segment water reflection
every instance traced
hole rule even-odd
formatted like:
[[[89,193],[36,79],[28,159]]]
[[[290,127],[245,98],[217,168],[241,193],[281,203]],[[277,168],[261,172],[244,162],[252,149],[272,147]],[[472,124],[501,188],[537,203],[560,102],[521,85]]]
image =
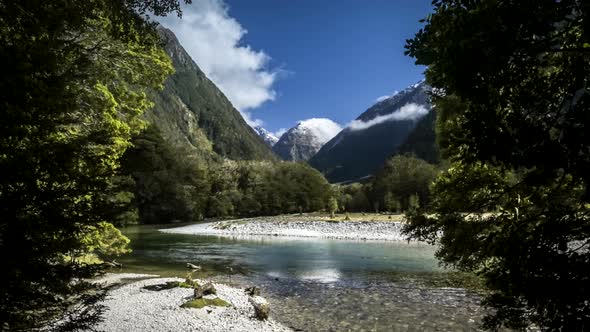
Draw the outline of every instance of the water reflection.
[[[228,267],[232,267],[235,272],[246,274],[257,273],[263,275],[274,275],[281,278],[295,278],[328,282],[334,282],[346,279],[364,278],[366,274],[378,272],[434,272],[440,270],[433,255],[434,247],[413,243],[347,241],[322,239],[251,236],[222,237],[218,236],[203,236],[161,233],[154,229],[147,228],[141,229],[135,228],[125,233],[132,238],[133,253],[120,260],[132,269],[155,272],[160,269],[158,274],[165,275],[186,273],[184,267],[187,262],[203,266],[203,270],[209,274],[226,273]]]
[[[298,277],[303,280],[309,280],[324,283],[331,283],[336,282],[341,278],[341,273],[337,269],[331,268],[333,269],[327,268],[329,269],[311,269],[307,271],[302,272]]]

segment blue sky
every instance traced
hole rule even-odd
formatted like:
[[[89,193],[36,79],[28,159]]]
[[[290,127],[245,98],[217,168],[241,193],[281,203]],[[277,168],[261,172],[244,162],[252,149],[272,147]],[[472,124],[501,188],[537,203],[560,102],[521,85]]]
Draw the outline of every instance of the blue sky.
[[[413,59],[403,55],[405,40],[411,37],[422,26],[418,21],[431,11],[431,0],[342,0],[338,1],[306,0],[289,1],[281,0],[193,0],[194,4],[184,8],[184,19],[168,18],[161,20],[162,24],[172,29],[196,62],[242,112],[251,123],[262,122],[264,127],[271,131],[292,127],[297,121],[313,118],[329,118],[344,126],[374,103],[378,97],[391,94],[422,79],[423,67],[415,66]]]

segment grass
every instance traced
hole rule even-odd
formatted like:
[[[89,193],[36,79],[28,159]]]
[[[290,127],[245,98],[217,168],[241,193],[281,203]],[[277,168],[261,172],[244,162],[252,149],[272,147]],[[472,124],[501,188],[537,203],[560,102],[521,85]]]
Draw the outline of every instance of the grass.
[[[197,299],[191,300],[181,305],[182,308],[194,308],[199,309],[203,308],[207,306],[211,306],[226,307],[231,306],[231,304],[219,298],[208,299],[204,298],[199,298],[201,299]]]
[[[185,288],[193,288],[198,287],[198,286],[197,282],[194,282],[190,283],[186,281],[182,282],[177,282],[178,286],[176,287]]]

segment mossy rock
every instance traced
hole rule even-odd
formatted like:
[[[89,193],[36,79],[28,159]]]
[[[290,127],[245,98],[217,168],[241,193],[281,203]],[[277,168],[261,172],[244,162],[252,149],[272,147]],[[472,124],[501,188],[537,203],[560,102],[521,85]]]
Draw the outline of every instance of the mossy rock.
[[[231,306],[231,304],[219,298],[209,299],[203,298],[199,298],[201,299],[195,299],[187,302],[181,305],[182,308],[195,308],[199,309],[203,308],[207,306],[211,306],[226,307]]]

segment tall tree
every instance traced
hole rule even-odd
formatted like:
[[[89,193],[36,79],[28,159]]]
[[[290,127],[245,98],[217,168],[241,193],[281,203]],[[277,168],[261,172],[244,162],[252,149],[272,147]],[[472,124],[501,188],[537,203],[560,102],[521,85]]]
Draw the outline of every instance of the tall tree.
[[[397,155],[386,161],[385,165],[377,174],[373,180],[372,189],[373,202],[379,204],[379,206],[388,211],[397,211],[398,208],[404,211],[408,210],[418,202],[424,206],[428,206],[430,202],[430,198],[429,187],[437,174],[437,168],[421,159],[408,155]]]
[[[452,163],[448,171],[439,177],[434,186],[433,214],[412,214],[406,230],[411,237],[441,244],[436,255],[446,264],[468,271],[474,271],[484,277],[491,292],[483,302],[493,309],[484,326],[493,329],[503,326],[520,329],[533,324],[547,330],[578,331],[590,329],[590,250],[590,127],[590,96],[588,92],[590,77],[590,2],[580,0],[509,1],[491,0],[435,0],[433,13],[425,21],[425,26],[406,45],[408,54],[416,58],[417,63],[428,66],[426,75],[435,92],[434,100],[439,118],[437,128],[443,151]]]
[[[152,24],[145,19],[148,12],[158,15],[179,11],[179,0],[98,0],[80,1],[58,0],[52,1],[32,0],[18,1],[0,0],[0,62],[4,68],[0,83],[0,248],[2,264],[0,290],[0,325],[2,329],[27,330],[48,324],[68,309],[78,308],[71,303],[91,285],[81,282],[71,282],[91,275],[95,269],[78,261],[75,257],[101,247],[92,237],[98,232],[109,231],[108,237],[123,246],[116,238],[121,236],[107,224],[113,216],[106,208],[111,205],[104,193],[112,183],[118,164],[118,159],[129,145],[130,136],[144,125],[138,116],[151,105],[146,96],[146,89],[161,86],[166,76],[172,72],[171,62],[161,49]],[[97,318],[96,312],[86,307],[60,328],[73,329],[86,326]]]

